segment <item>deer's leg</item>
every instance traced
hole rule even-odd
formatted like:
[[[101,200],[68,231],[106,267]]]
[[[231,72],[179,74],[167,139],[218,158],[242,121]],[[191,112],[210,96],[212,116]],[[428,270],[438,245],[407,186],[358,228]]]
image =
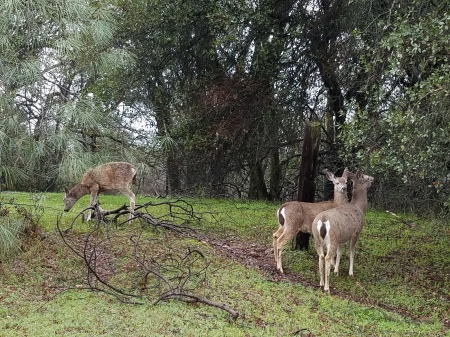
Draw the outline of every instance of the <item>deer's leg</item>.
[[[282,251],[284,246],[287,242],[288,241],[294,237],[297,232],[295,230],[287,228],[285,223],[283,233],[278,237],[277,246],[277,255],[276,259],[277,263],[277,269],[282,273],[284,272],[282,266]]]
[[[284,226],[280,226],[278,230],[273,234],[273,246],[274,258],[277,265],[278,267],[278,238],[280,237],[284,230]]]
[[[130,204],[130,209],[129,220],[131,220],[133,216],[133,212],[135,207],[135,194],[130,190],[126,190],[121,192],[128,197]]]
[[[330,292],[329,291],[329,279],[331,266],[334,264],[334,260],[336,255],[337,247],[330,245],[327,250],[327,254],[325,258],[325,278],[324,291]]]
[[[353,276],[353,268],[354,256],[355,250],[356,240],[351,240],[349,244],[349,252],[350,258],[349,271],[349,275],[352,276]]]
[[[339,266],[341,255],[341,248],[340,244],[337,248],[336,253],[336,259],[334,271],[335,275],[338,275]]]
[[[97,204],[98,204],[98,188],[92,188],[90,192],[90,206],[93,207]],[[93,210],[91,209],[89,209],[86,221],[90,221],[92,217]]]
[[[355,252],[356,244],[359,237],[361,231],[360,230],[355,233],[354,237],[350,240],[349,245],[350,256],[349,275],[352,276],[353,276],[353,269]]]
[[[324,266],[325,258],[323,246],[323,242],[321,239],[321,242],[315,242],[315,245],[316,251],[319,257],[319,269],[320,283],[319,283],[321,287],[324,286]]]

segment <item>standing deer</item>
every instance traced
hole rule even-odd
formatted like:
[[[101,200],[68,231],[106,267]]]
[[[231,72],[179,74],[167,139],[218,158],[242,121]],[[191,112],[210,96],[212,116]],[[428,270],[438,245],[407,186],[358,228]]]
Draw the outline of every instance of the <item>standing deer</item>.
[[[300,231],[311,233],[311,229],[312,223],[316,215],[325,210],[333,208],[339,205],[348,203],[347,188],[347,178],[350,173],[346,167],[342,177],[335,177],[332,171],[324,170],[327,179],[333,182],[334,186],[334,200],[314,203],[294,201],[288,202],[282,205],[277,211],[277,215],[279,224],[279,229],[273,235],[273,248],[276,265],[278,270],[283,274],[282,261],[282,254],[283,246]]]
[[[132,164],[125,162],[110,162],[87,170],[83,175],[80,183],[79,183],[69,191],[65,186],[64,188],[65,192],[64,201],[64,211],[68,212],[80,198],[85,195],[90,194],[90,203],[91,207],[98,203],[98,193],[111,194],[121,193],[128,197],[130,204],[130,209],[129,220],[133,217],[132,213],[135,206],[135,195],[131,189],[131,185],[135,183],[137,169]],[[92,209],[90,209],[86,220],[89,221],[92,216]]]
[[[355,174],[349,174],[349,178],[353,181],[352,201],[349,204],[340,206],[323,212],[317,215],[313,222],[312,227],[316,250],[319,257],[320,286],[324,286],[324,291],[329,291],[329,280],[330,268],[334,264],[334,273],[338,275],[339,264],[341,255],[341,245],[345,243],[349,242],[350,259],[349,275],[353,276],[353,262],[355,250],[355,246],[363,227],[364,221],[364,216],[367,206],[367,191],[375,178],[365,175],[359,171]],[[324,246],[326,247],[327,255],[324,255]],[[335,256],[337,261],[334,262]]]

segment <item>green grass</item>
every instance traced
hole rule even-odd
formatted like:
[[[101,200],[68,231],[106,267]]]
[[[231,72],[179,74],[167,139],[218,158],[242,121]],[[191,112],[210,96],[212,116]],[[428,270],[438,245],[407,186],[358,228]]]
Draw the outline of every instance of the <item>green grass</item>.
[[[448,225],[401,216],[412,221],[404,224],[385,212],[369,211],[366,217],[367,222],[357,246],[354,277],[348,277],[348,252],[344,248],[339,277],[331,277],[332,296],[325,294],[319,289],[288,282],[274,282],[270,276],[243,266],[218,254],[205,243],[168,234],[149,232],[154,247],[148,247],[155,257],[173,251],[183,252],[187,247],[201,249],[209,263],[206,280],[195,290],[198,294],[236,309],[241,314],[237,320],[232,320],[226,312],[210,306],[172,301],[153,305],[151,298],[142,305],[123,304],[106,294],[74,289],[84,284],[85,274],[82,263],[62,243],[55,229],[58,219],[65,227],[89,202],[88,196],[80,199],[69,213],[63,213],[62,194],[1,193],[3,203],[14,198],[14,204],[23,204],[35,216],[44,232],[44,236],[31,242],[20,254],[3,262],[0,266],[0,336],[125,336],[270,336],[305,335],[308,330],[315,336],[439,336],[450,335],[443,323],[445,317],[450,317],[449,293],[450,247]],[[195,210],[203,219],[194,225],[196,230],[226,238],[240,238],[271,248],[272,234],[277,228],[275,213],[277,205],[269,203],[212,199],[189,199]],[[311,246],[310,251],[292,251],[286,247],[283,260],[285,269],[298,273],[310,284],[318,284],[316,253]],[[103,209],[112,209],[127,203],[127,198],[120,196],[100,196]],[[148,208],[155,215],[167,214],[167,209],[163,205]],[[136,203],[161,202],[139,196]],[[82,224],[75,231],[81,233],[92,225]],[[14,206],[6,205],[10,210],[12,217],[15,213]],[[122,233],[127,233],[126,225],[120,229]]]

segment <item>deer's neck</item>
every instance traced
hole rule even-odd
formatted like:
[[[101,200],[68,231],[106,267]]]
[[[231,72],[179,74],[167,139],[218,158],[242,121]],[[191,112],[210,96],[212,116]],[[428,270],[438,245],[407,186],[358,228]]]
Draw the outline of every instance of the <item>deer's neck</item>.
[[[367,190],[364,188],[357,188],[353,190],[351,203],[355,205],[359,208],[364,212],[366,211],[367,205]]]
[[[345,204],[343,203],[348,203],[348,200],[347,193],[345,193],[335,192],[334,197],[334,203],[338,205]]]
[[[88,185],[78,184],[71,190],[71,194],[75,196],[78,199],[85,195],[89,194],[90,192]]]

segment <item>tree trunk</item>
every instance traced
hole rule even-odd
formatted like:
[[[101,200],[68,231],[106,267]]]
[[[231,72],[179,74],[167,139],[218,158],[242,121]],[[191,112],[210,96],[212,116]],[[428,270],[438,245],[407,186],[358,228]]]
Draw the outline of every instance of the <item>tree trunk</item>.
[[[169,151],[166,161],[167,178],[166,181],[166,194],[174,194],[180,191],[181,189],[179,166],[178,160],[176,154],[173,153],[173,151]]]
[[[281,171],[279,152],[278,148],[274,148],[271,153],[270,168],[270,173],[269,192],[271,200],[280,200],[281,195],[281,191],[280,184],[282,172]]]
[[[166,151],[166,185],[165,189],[166,194],[173,194],[181,190],[180,170],[180,166],[179,157],[176,149],[172,148],[168,148]],[[169,110],[164,109],[159,109],[156,115],[157,129],[157,133],[164,137],[170,134],[171,123]]]
[[[217,147],[213,160],[210,164],[210,175],[211,191],[214,197],[225,196],[226,192],[226,186],[224,183],[227,172],[229,172],[229,167],[228,160],[226,154],[228,146],[228,143],[225,142],[222,146]]]
[[[266,201],[269,197],[264,179],[264,173],[261,162],[259,161],[250,166],[250,178],[248,198],[256,200],[266,199]]]
[[[307,202],[314,202],[315,194],[315,180],[319,147],[320,135],[321,127],[319,123],[314,123],[306,122],[305,127],[301,163],[299,175],[297,199],[298,201]],[[296,237],[295,244],[295,249],[303,249],[307,250],[309,246],[310,233],[299,232]]]

